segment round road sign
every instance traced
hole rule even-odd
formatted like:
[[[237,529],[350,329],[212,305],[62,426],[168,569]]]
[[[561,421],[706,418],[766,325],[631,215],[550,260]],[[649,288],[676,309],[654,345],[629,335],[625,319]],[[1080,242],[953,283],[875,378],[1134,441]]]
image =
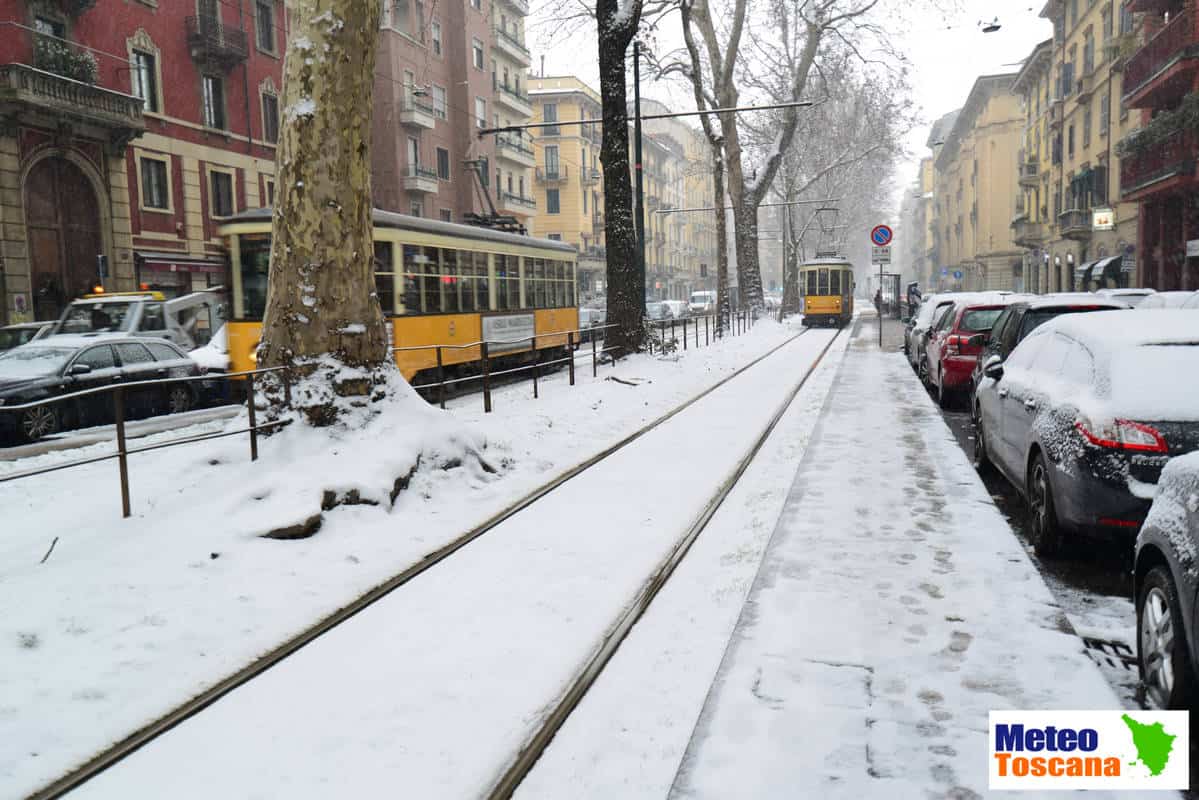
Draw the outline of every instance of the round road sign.
[[[889,245],[893,237],[893,231],[889,226],[883,225],[879,225],[872,229],[870,237],[873,244],[880,247]]]
[[[962,278],[963,274],[961,271],[956,271],[952,274],[955,280],[959,280]]]

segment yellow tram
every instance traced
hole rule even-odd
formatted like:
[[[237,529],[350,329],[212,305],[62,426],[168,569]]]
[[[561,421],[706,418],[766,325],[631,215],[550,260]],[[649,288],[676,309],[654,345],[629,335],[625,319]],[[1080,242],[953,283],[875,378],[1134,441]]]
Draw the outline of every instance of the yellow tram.
[[[841,327],[848,323],[853,315],[855,286],[853,266],[843,258],[819,256],[815,259],[801,264],[799,274],[799,286],[804,308],[803,324],[807,326],[824,325],[834,325]]]
[[[436,349],[400,350],[422,345],[459,345],[536,337],[536,350],[565,348],[568,341],[566,332],[579,328],[576,295],[576,250],[572,245],[471,226],[426,219],[377,210],[373,211],[375,276],[380,304],[390,327],[397,365],[410,382],[419,372],[436,368]],[[261,209],[239,213],[219,229],[230,256],[231,307],[227,327],[231,370],[253,369],[265,308],[271,236],[271,210]],[[443,364],[467,370],[482,357],[479,345],[457,349],[442,349]],[[489,354],[526,359],[532,355],[529,342],[489,346]]]

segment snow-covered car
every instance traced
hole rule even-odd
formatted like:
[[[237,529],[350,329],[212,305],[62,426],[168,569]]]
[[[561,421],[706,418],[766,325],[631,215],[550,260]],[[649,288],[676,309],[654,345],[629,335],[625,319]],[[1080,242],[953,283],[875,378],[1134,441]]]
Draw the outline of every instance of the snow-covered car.
[[[152,385],[131,386],[126,392],[128,417],[187,411],[195,405],[198,390],[194,382],[170,382],[166,379],[199,375],[199,367],[173,343],[160,338],[128,337],[102,340],[78,335],[58,335],[33,342],[0,355],[0,437],[34,441],[59,430],[110,422],[113,412],[113,395],[107,391],[19,410],[5,410],[5,406],[18,406],[90,389],[143,381],[163,381]]]
[[[952,296],[932,294],[924,299],[916,313],[909,319],[909,325],[905,330],[905,353],[913,367],[918,373],[923,374],[922,364],[924,360],[928,331],[938,321],[941,313],[945,313],[952,304]]]
[[[1094,294],[1108,298],[1116,299],[1126,303],[1131,307],[1137,307],[1149,297],[1156,293],[1154,289],[1146,288],[1123,288],[1121,289],[1100,289],[1095,291]]]
[[[1167,291],[1155,293],[1144,299],[1137,307],[1141,309],[1199,307],[1199,291]],[[1189,301],[1191,305],[1187,306]]]
[[[1059,316],[1038,328],[1014,349],[1006,361],[987,364],[977,391],[979,466],[995,465],[1027,500],[1030,538],[1039,554],[1060,552],[1071,534],[1097,532],[1130,538],[1145,519],[1163,466],[1172,457],[1199,450],[1199,313],[1187,310],[1121,310]]]
[[[680,300],[666,300],[661,302],[667,307],[672,318],[679,319],[689,316],[690,312],[688,304]]]
[[[703,290],[694,292],[690,295],[689,304],[689,308],[692,314],[706,314],[711,313],[715,310],[716,302],[716,291]]]
[[[580,308],[579,316],[580,341],[584,342],[589,341],[593,338],[602,338],[602,331],[593,330],[606,324],[606,311],[592,308]]]
[[[1134,567],[1134,598],[1136,603],[1138,656],[1141,677],[1150,698],[1159,707],[1171,709],[1189,709],[1197,696],[1195,664],[1199,662],[1197,626],[1199,622],[1199,574],[1196,570],[1196,554],[1199,550],[1199,452],[1172,459],[1163,469],[1154,501],[1137,540]]]
[[[652,322],[663,321],[668,321],[673,317],[669,308],[664,302],[651,302],[646,304],[646,318]]]
[[[0,353],[46,336],[54,324],[53,322],[34,322],[30,323],[18,323],[0,327]]]

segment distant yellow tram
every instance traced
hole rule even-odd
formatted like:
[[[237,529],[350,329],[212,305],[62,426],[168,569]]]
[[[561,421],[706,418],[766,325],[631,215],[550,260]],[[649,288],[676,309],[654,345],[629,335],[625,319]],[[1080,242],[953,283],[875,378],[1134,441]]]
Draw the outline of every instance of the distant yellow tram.
[[[843,259],[819,257],[800,266],[799,285],[804,305],[803,325],[808,326],[822,325],[842,327],[852,319],[854,307],[854,290],[855,286],[853,266]]]
[[[420,345],[465,345],[486,341],[536,339],[536,350],[564,349],[568,342],[566,332],[578,329],[576,286],[576,249],[568,244],[482,228],[375,210],[373,214],[375,277],[380,304],[391,329],[396,361],[407,380],[437,365],[435,349],[399,350]],[[231,370],[253,369],[265,309],[271,236],[271,210],[261,209],[237,214],[219,229],[230,255],[231,314],[227,325]],[[443,364],[467,371],[482,357],[479,346],[442,350]],[[529,342],[489,346],[489,354],[523,359],[533,356]]]

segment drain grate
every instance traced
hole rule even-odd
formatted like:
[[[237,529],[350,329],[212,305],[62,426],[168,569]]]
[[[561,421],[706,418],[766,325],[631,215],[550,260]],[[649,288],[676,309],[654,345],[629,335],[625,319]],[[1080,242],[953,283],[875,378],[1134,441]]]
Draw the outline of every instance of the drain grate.
[[[1113,669],[1124,669],[1136,673],[1138,669],[1136,653],[1126,642],[1102,639],[1093,637],[1082,636],[1088,655],[1101,666],[1106,666]]]

